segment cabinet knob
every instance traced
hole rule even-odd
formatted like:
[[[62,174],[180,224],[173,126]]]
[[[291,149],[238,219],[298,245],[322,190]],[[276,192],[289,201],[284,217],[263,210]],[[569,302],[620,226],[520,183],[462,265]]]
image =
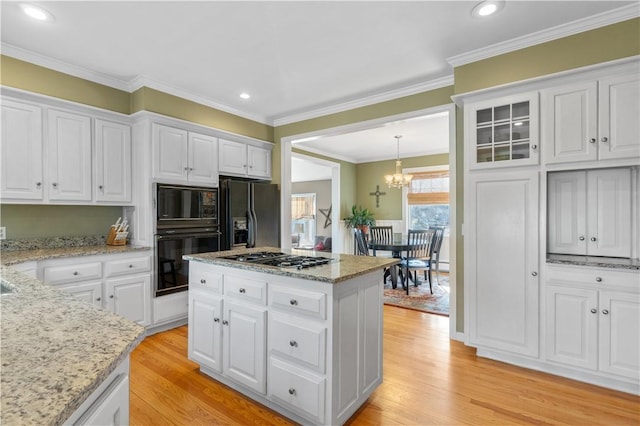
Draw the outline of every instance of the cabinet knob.
[[[100,191],[103,191],[103,185],[99,185],[98,188]]]
[[[604,315],[608,315],[609,313],[610,312],[606,309],[602,310],[602,312]]]
[[[536,146],[535,144],[531,146],[532,151],[533,150],[537,150],[538,146],[537,148],[537,144]]]
[[[535,277],[536,276],[539,274],[535,271],[534,271],[530,274]]]
[[[109,296],[110,299],[114,299],[114,295],[113,294]]]
[[[290,395],[295,395],[296,391],[294,388],[289,388],[289,390],[288,391]]]
[[[589,239],[593,242],[595,242],[597,240],[596,237],[592,237]]]
[[[595,280],[597,282],[602,282],[602,278],[600,277],[596,277]]]
[[[193,172],[193,168],[189,168],[190,173],[192,170]]]
[[[298,345],[296,341],[295,340],[291,340],[289,343],[291,347],[297,347]]]
[[[184,171],[188,171],[190,169],[188,167],[184,167]]]
[[[589,142],[593,144],[596,143],[596,138],[593,138],[589,139]]]
[[[251,169],[254,167],[251,165],[248,167]]]
[[[585,239],[585,237],[584,236],[580,236],[579,239],[580,241],[584,241]]]
[[[223,320],[222,323],[224,325],[228,325],[228,321],[227,320]]]
[[[130,263],[129,268],[133,268],[133,265],[131,264]]]
[[[57,188],[57,186],[58,184],[54,182],[55,183],[52,183],[53,188]]]
[[[80,274],[76,271],[74,271],[73,274],[75,276],[79,275]]]
[[[206,284],[206,279],[201,279],[200,282],[202,284]]]
[[[247,165],[245,164],[244,163],[243,168],[247,168]]]
[[[96,301],[101,301],[101,297],[97,297],[99,298],[96,298]]]
[[[594,308],[589,311],[593,314],[596,314],[597,313],[597,309]]]
[[[36,185],[39,189],[42,185],[42,183],[40,182],[36,182]]]
[[[601,140],[602,143],[606,143],[608,142],[608,138],[606,137],[602,137]]]
[[[246,291],[244,288],[240,288],[239,291],[239,292],[243,294],[247,292]]]
[[[220,323],[220,319],[218,318],[214,318],[214,322],[218,323],[219,321]]]
[[[290,301],[290,305],[295,306],[299,305],[298,304],[298,301],[295,299],[291,299]]]

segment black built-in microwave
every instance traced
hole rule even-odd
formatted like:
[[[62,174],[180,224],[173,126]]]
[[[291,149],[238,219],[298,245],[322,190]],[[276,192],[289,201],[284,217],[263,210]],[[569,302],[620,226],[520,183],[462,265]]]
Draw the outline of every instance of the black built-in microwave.
[[[157,212],[157,229],[218,226],[218,189],[175,185],[157,184],[156,198]]]

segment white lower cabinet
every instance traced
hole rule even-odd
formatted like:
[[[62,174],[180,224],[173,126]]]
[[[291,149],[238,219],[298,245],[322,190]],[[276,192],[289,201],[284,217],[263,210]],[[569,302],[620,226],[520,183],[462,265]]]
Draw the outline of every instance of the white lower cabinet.
[[[199,363],[203,372],[301,424],[337,425],[345,423],[368,398],[382,381],[382,285],[377,271],[336,284],[279,276],[190,261],[189,358]]]
[[[61,290],[74,295],[80,299],[120,315],[145,327],[151,323],[151,279],[150,274],[151,256],[149,252],[132,252],[119,254],[76,257],[43,261],[38,263],[38,277],[48,284],[52,285]]]
[[[593,373],[605,378],[629,380],[637,384],[640,377],[640,334],[637,329],[640,322],[640,297],[637,284],[640,277],[637,273],[616,271],[575,269],[570,267],[548,266],[545,310],[546,360]]]

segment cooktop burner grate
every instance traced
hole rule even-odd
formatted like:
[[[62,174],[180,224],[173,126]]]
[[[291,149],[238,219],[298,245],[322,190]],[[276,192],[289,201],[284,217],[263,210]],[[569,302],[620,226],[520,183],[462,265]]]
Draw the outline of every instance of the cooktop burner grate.
[[[279,252],[256,252],[244,254],[221,257],[224,259],[250,263],[256,263],[264,265],[286,268],[304,269],[316,266],[319,266],[331,263],[332,259],[325,257],[318,257],[291,255]]]

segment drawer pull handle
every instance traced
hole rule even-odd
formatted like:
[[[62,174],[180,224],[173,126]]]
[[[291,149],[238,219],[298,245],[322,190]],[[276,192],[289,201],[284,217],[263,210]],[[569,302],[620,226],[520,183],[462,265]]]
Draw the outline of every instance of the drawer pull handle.
[[[597,312],[598,311],[594,308],[589,311],[593,314],[596,314]]]
[[[608,138],[606,137],[602,137],[601,140],[601,142],[605,143],[608,142]]]
[[[74,271],[73,274],[75,276],[79,275],[80,274],[76,271]]]
[[[298,301],[295,299],[291,299],[290,301],[290,305],[295,306],[299,305],[298,304]]]
[[[218,318],[214,318],[214,322],[217,322],[215,323],[220,322],[220,319]]]
[[[296,390],[293,388],[289,388],[289,390],[288,391],[290,395],[294,395],[296,394]]]
[[[101,301],[101,297],[99,297],[95,299],[97,300],[95,301],[99,301],[97,302]]]
[[[228,321],[227,320],[223,320],[222,323],[224,325],[228,325]]]
[[[57,188],[57,186],[58,184],[54,182],[55,183],[52,183],[53,188]]]
[[[602,278],[600,277],[596,277],[595,280],[597,282],[602,282]]]
[[[595,242],[597,240],[596,237],[592,237],[589,239],[593,242]]]
[[[585,239],[585,237],[584,236],[580,236],[579,239],[580,241],[584,241]]]
[[[41,182],[37,182],[36,185],[39,189],[40,188],[42,184]]]
[[[201,279],[200,282],[202,284],[206,284],[206,279]]]
[[[596,143],[596,138],[592,138],[588,141],[593,144]]]
[[[530,274],[535,277],[536,276],[538,275],[536,271],[534,271]]]
[[[601,312],[605,315],[608,315],[609,313],[609,311],[605,309]]]
[[[295,340],[291,340],[289,343],[291,347],[297,347],[298,345],[296,341]]]
[[[114,295],[110,295],[109,298],[112,299],[114,298]]]
[[[239,292],[243,294],[247,292],[246,291],[244,288],[240,288],[239,291]]]

